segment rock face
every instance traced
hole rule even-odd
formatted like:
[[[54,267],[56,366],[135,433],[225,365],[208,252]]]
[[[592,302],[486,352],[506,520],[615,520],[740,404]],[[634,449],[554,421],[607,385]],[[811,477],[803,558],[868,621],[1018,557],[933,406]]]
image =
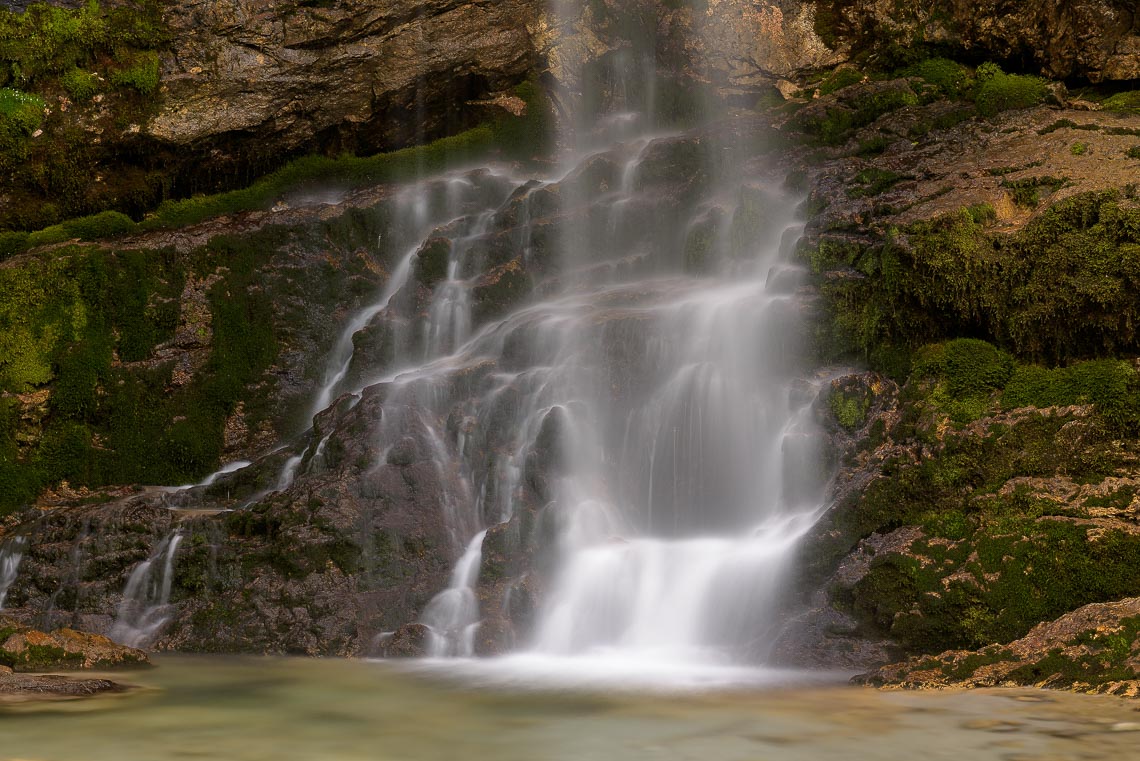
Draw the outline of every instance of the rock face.
[[[534,16],[534,2],[515,0],[490,4],[454,0],[366,2],[362,0],[338,0],[334,3],[274,2],[267,0],[207,0],[170,4],[165,14],[174,47],[163,66],[164,100],[160,112],[145,125],[145,134],[163,143],[190,147],[201,155],[210,154],[210,172],[224,171],[227,163],[252,165],[303,149],[374,151],[418,143],[471,125],[480,118],[479,107],[471,104],[517,84],[536,68],[527,25]]]
[[[1140,14],[1132,0],[1070,0],[1009,3],[998,0],[938,0],[932,3],[906,5],[888,0],[859,0],[855,2],[820,1],[816,3],[816,27],[831,46],[887,58],[902,59],[925,46],[978,60],[993,60],[1033,69],[1053,79],[1084,78],[1094,82],[1140,79]]]
[[[802,183],[814,212],[803,241],[805,258],[819,275],[823,351],[869,363],[878,370],[834,382],[829,401],[839,468],[834,505],[803,546],[804,588],[819,590],[794,644],[799,652],[821,651],[821,660],[840,650],[901,662],[868,676],[874,682],[914,686],[1024,684],[1135,692],[1135,596],[1140,587],[1140,515],[1136,483],[1140,398],[1135,389],[1137,341],[1128,326],[1134,301],[1123,294],[1135,277],[1140,209],[1134,184],[1137,117],[1126,112],[1094,111],[1065,99],[982,118],[966,98],[932,97],[924,80],[864,81],[856,74],[850,84],[801,104],[784,128],[804,132],[819,153],[788,179]],[[1082,300],[1093,290],[1112,303],[1107,309]]]
[[[798,0],[720,0],[704,3],[672,3],[659,0],[608,0],[579,4],[574,10],[542,13],[533,29],[533,38],[545,74],[557,84],[555,95],[580,114],[602,104],[581,102],[584,91],[616,109],[647,109],[664,118],[685,118],[694,104],[689,90],[699,82],[710,95],[750,107],[762,93],[768,93],[777,81],[841,62],[845,52],[829,49],[815,30],[815,4]],[[641,101],[655,96],[655,104]]]

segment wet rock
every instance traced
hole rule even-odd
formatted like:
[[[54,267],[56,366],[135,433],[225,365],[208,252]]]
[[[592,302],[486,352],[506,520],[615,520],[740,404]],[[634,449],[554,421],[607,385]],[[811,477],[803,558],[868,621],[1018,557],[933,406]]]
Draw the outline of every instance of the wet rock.
[[[428,289],[432,289],[447,276],[448,263],[452,244],[447,238],[433,237],[424,242],[416,256],[415,269],[415,279],[419,284]]]
[[[390,634],[382,635],[377,648],[379,656],[387,658],[406,658],[421,657],[427,654],[431,633],[426,625],[418,623],[410,623],[402,626]]]
[[[80,679],[53,675],[49,676],[12,673],[0,665],[0,702],[22,702],[89,697],[97,694],[125,692],[131,688],[106,679]]]
[[[144,652],[114,643],[105,636],[81,632],[66,628],[47,633],[19,625],[12,619],[0,618],[0,664],[18,672],[34,672],[147,666],[150,662]]]
[[[417,445],[415,439],[411,437],[405,437],[393,445],[390,449],[386,460],[388,464],[403,467],[410,465],[416,460],[417,454]]]

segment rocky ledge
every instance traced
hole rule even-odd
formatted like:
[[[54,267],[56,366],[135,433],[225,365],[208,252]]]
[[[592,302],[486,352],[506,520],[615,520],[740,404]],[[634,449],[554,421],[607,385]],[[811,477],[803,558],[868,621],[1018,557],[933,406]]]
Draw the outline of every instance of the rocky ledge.
[[[992,645],[976,650],[952,650],[933,656],[924,656],[885,666],[856,678],[861,683],[886,687],[909,688],[967,688],[1005,686],[1033,686],[1140,697],[1140,597],[1120,601],[1087,605],[1052,622],[1039,624],[1024,637],[1005,645]]]
[[[101,635],[85,633],[68,628],[61,628],[48,633],[24,626],[9,618],[0,618],[0,665],[15,672],[41,672],[65,670],[104,669],[149,666],[150,662],[146,654],[140,650],[120,645]]]

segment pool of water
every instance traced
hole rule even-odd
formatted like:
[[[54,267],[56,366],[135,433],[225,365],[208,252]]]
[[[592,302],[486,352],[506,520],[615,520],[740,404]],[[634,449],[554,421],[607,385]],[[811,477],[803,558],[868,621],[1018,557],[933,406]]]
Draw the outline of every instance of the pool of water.
[[[604,690],[584,686],[556,688],[547,680],[527,684],[521,668],[502,670],[511,677],[500,680],[494,667],[438,664],[404,665],[367,661],[267,658],[162,657],[156,669],[116,676],[142,688],[126,695],[59,703],[0,705],[0,761],[154,761],[194,759],[225,761],[454,761],[587,761],[591,759],[651,759],[715,761],[913,759],[999,759],[1006,761],[1140,758],[1140,704],[1117,698],[1024,690],[924,693],[888,692],[783,678],[714,689],[622,689],[612,680]]]

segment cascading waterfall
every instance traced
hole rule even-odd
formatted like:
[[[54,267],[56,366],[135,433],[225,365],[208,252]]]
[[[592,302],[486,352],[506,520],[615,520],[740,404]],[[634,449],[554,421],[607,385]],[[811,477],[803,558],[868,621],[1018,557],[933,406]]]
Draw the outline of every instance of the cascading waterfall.
[[[172,587],[175,555],[183,536],[178,529],[160,541],[148,559],[138,564],[132,571],[126,584],[116,618],[108,635],[113,641],[132,647],[145,647],[154,641],[171,618],[170,596]]]
[[[479,170],[418,183],[403,190],[388,245],[405,252],[376,300],[351,319],[333,350],[314,409],[377,384],[385,390],[377,447],[381,465],[430,460],[439,482],[438,504],[451,533],[456,562],[449,585],[421,614],[433,656],[471,656],[482,615],[477,596],[483,541],[490,528],[511,521],[528,492],[547,536],[550,573],[525,657],[551,660],[616,657],[651,668],[764,660],[778,630],[784,571],[797,541],[823,509],[827,478],[812,406],[823,379],[805,378],[797,359],[802,271],[788,256],[800,230],[793,211],[797,200],[749,174],[747,160],[707,158],[689,173],[711,177],[678,219],[676,200],[653,185],[669,155],[669,139],[620,139],[603,149],[584,137],[558,176],[537,181]],[[496,224],[510,217],[513,246],[541,277],[534,298],[505,316],[479,322],[473,297]],[[361,330],[383,330],[395,352],[377,373],[356,350]],[[408,288],[429,264],[436,269],[429,302],[407,309]],[[598,191],[578,187],[601,166],[613,167],[614,181]],[[276,487],[288,489],[309,448],[287,460]],[[695,229],[703,231],[704,251],[695,265],[689,252]],[[322,467],[327,435],[316,443],[308,468]],[[562,219],[551,235],[549,219]],[[700,140],[678,143],[688,150]]]
[[[21,536],[15,536],[0,545],[0,610],[2,610],[9,590],[16,580],[20,564],[26,551],[28,543],[27,537]]]
[[[800,360],[805,271],[789,255],[801,231],[796,204],[750,155],[747,126],[723,125],[693,135],[653,129],[656,74],[652,55],[632,50],[613,60],[617,107],[596,121],[573,119],[559,168],[537,180],[494,167],[459,171],[402,187],[377,248],[395,254],[395,264],[377,298],[349,319],[331,352],[311,409],[315,416],[348,394],[356,405],[365,392],[382,395],[373,470],[427,463],[433,471],[433,499],[446,523],[455,562],[449,583],[421,613],[431,657],[467,657],[478,653],[486,537],[528,524],[528,551],[541,555],[542,592],[531,620],[514,638],[516,663],[587,673],[591,662],[676,674],[678,668],[715,669],[738,663],[764,664],[780,630],[788,566],[798,541],[825,508],[828,471],[814,403],[827,378],[806,376]],[[174,533],[131,576],[113,635],[127,643],[149,642],[165,621],[173,558],[182,535]],[[321,473],[331,433],[323,430],[285,460],[272,490],[287,491],[303,473]],[[531,296],[502,310],[488,304],[488,292],[522,272]],[[565,1],[558,11],[572,19],[577,4]]]

